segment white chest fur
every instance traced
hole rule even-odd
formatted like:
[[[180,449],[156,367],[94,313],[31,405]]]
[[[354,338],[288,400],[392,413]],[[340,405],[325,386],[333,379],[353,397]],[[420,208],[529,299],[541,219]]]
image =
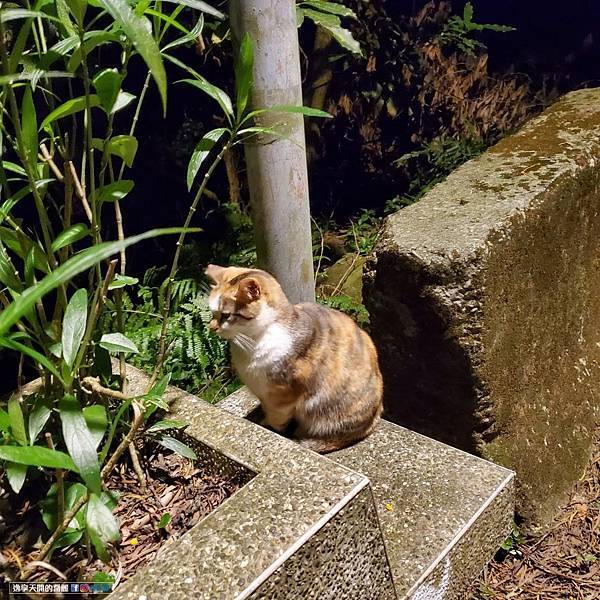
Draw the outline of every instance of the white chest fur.
[[[292,336],[286,327],[276,322],[267,327],[260,337],[256,340],[253,350],[240,347],[236,343],[232,343],[232,357],[235,368],[243,382],[251,389],[253,393],[261,399],[266,398],[267,380],[267,372],[288,356],[292,348]]]

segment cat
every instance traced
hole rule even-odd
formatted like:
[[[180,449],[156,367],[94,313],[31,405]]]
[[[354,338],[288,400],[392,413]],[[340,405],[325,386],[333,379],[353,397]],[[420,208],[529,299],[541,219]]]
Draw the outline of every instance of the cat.
[[[382,412],[383,385],[376,350],[371,338],[346,315],[333,309],[311,302],[292,305],[275,278],[263,270],[234,267],[223,267],[210,264],[204,272],[213,283],[209,297],[209,306],[214,316],[208,327],[221,337],[231,342],[233,364],[242,381],[260,400],[265,417],[262,423],[281,433],[295,424],[294,438],[302,445],[320,453],[328,453],[350,445],[367,437],[373,430]]]

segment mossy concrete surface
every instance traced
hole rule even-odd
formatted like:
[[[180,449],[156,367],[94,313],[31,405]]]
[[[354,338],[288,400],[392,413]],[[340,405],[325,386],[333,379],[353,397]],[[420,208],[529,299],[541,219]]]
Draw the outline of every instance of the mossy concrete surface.
[[[600,413],[600,92],[599,88],[569,93],[517,133],[459,168],[417,203],[390,216],[374,260],[366,268],[365,299],[384,374],[388,418],[465,450],[475,452],[517,471],[518,509],[531,529],[546,525],[573,482],[580,476],[589,457],[592,431]]]

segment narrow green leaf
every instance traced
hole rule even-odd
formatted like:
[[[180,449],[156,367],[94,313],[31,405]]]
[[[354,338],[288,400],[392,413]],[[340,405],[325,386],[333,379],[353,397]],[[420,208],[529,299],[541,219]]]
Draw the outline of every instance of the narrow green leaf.
[[[301,5],[307,5],[322,12],[329,13],[344,17],[348,17],[356,19],[356,13],[350,8],[336,2],[328,0],[302,0]]]
[[[83,414],[91,435],[95,448],[97,449],[106,431],[108,421],[105,407],[102,405],[92,405],[83,408]]]
[[[75,292],[69,301],[65,311],[62,326],[62,352],[64,360],[69,367],[72,367],[78,353],[80,345],[84,335],[87,321],[87,307],[88,297],[86,288],[81,288]]]
[[[305,116],[313,117],[328,118],[332,118],[332,115],[330,113],[317,109],[310,107],[305,106],[283,105],[275,105],[266,110],[270,112],[299,113]]]
[[[38,146],[37,119],[32,93],[31,87],[27,86],[24,93],[22,106],[21,110],[22,114],[22,120],[21,124],[23,144],[28,160],[31,164],[37,164]]]
[[[235,72],[237,107],[238,122],[242,118],[246,110],[250,91],[253,79],[253,63],[254,59],[253,50],[253,40],[247,32],[241,42],[235,65]]]
[[[87,7],[87,0],[65,0],[70,10],[79,26],[83,28],[83,24],[86,11]]]
[[[27,439],[23,414],[20,401],[18,396],[12,395],[8,401],[8,413],[10,421],[11,432],[16,441],[22,446],[27,446]]]
[[[162,446],[173,451],[186,458],[194,460],[198,457],[193,450],[188,446],[182,442],[170,436],[165,436],[158,440],[158,441]]]
[[[141,234],[119,241],[101,243],[86,249],[66,261],[34,286],[26,289],[20,297],[15,300],[0,313],[0,335],[4,334],[35,306],[36,301],[62,284],[72,280],[75,276],[108,257],[133,244],[146,239],[168,234],[180,233],[183,228],[168,228],[151,230]],[[187,232],[198,231],[198,229],[189,228]]]
[[[119,180],[101,187],[97,193],[97,202],[113,202],[121,199],[131,192],[134,186],[134,182],[131,180]]]
[[[110,114],[117,99],[120,89],[122,78],[116,68],[107,68],[98,73],[93,79],[93,84],[100,101],[101,106]]]
[[[43,467],[55,469],[59,468],[74,471],[78,471],[71,458],[65,453],[40,446],[0,446],[0,459],[27,465]]]
[[[171,373],[168,373],[162,377],[144,397],[145,405],[146,406],[145,417],[147,419],[159,408],[166,411],[169,411],[169,406],[162,398],[164,395],[171,379]]]
[[[171,42],[162,48],[161,52],[165,52],[165,51],[178,46],[188,43],[193,42],[201,35],[204,25],[204,18],[202,14],[200,18],[194,27],[185,35]]]
[[[203,77],[197,74],[197,79],[185,79],[175,82],[178,83],[186,83],[201,90],[203,92],[218,102],[218,103],[228,118],[233,117],[233,108],[231,100],[227,93],[216,86],[210,83]]]
[[[188,190],[190,190],[197,175],[203,163],[222,136],[226,134],[228,130],[224,128],[217,128],[204,135],[195,148],[189,161],[187,173],[187,182]]]
[[[11,487],[16,494],[19,493],[25,481],[28,469],[28,466],[19,463],[7,462],[5,466],[6,473],[8,481]]]
[[[2,166],[5,170],[13,172],[23,176],[26,177],[26,173],[25,169],[21,166],[10,161],[3,160],[2,162]]]
[[[43,429],[49,418],[52,412],[50,403],[45,397],[38,397],[30,414],[29,413],[28,425],[29,441],[32,446],[35,442],[37,437]]]
[[[86,99],[84,95],[67,101],[52,111],[42,122],[40,129],[48,130],[49,126],[56,120],[85,110],[86,106]],[[100,98],[96,95],[92,94],[89,96],[90,106],[92,107],[96,107],[100,106]]]
[[[95,493],[100,493],[101,489],[100,467],[93,438],[87,425],[78,401],[73,395],[66,395],[59,403],[59,412],[61,417],[63,437],[69,453],[81,476],[90,490]]]
[[[201,0],[164,0],[166,1],[196,9],[211,15],[219,19],[224,20],[226,16],[221,12],[207,3]]]
[[[52,251],[55,252],[66,246],[70,245],[86,237],[90,232],[88,226],[82,223],[72,225],[61,232],[52,243],[51,246]]]
[[[0,244],[0,283],[3,285],[16,292],[21,292],[23,288],[22,283],[19,278],[18,273],[9,258],[3,246]]]
[[[29,10],[18,8],[6,8],[2,7],[0,14],[0,22],[5,23],[15,20],[33,18],[43,18],[55,21],[59,21],[57,18],[40,11]]]
[[[28,356],[40,364],[57,378],[57,380],[64,384],[63,377],[53,364],[45,356],[33,349],[15,340],[0,336],[0,347],[3,347],[20,352],[25,355]],[[26,290],[15,302],[17,302],[28,292]],[[28,314],[26,310],[24,314]],[[0,320],[2,316],[0,313]]]
[[[132,166],[138,147],[138,141],[134,136],[126,135],[119,135],[113,137],[108,141],[107,150],[110,154],[120,157],[128,167]]]
[[[134,277],[119,275],[121,274],[116,274],[113,280],[108,286],[109,290],[119,289],[129,285],[134,285],[138,283],[139,279]]]
[[[139,351],[137,347],[134,343],[121,333],[116,333],[108,334],[104,334],[99,342],[99,346],[111,352],[129,352],[138,353]]]
[[[186,422],[179,420],[162,420],[157,422],[153,425],[147,429],[147,433],[154,433],[165,430],[170,429],[177,429],[182,428],[186,426]]]
[[[0,76],[0,85],[7,85],[15,82],[36,80],[37,74],[33,72],[24,72],[12,73]],[[45,71],[43,74],[44,78],[71,78],[76,76],[73,73],[62,71]]]
[[[119,25],[125,34],[134,45],[150,70],[159,90],[165,112],[167,101],[167,80],[159,49],[152,35],[148,20],[142,16],[135,14],[126,0],[98,0],[99,4],[108,12]]]

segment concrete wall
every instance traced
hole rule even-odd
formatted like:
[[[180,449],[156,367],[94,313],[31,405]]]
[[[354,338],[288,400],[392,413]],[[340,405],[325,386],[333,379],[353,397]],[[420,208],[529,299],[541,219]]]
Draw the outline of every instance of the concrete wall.
[[[365,299],[371,314],[373,336],[379,349],[386,387],[386,410],[389,419],[500,463],[517,471],[520,511],[531,528],[547,524],[572,482],[580,476],[588,459],[592,433],[600,412],[600,90],[582,90],[565,96],[517,134],[507,138],[481,156],[463,165],[417,203],[389,217],[375,260],[367,267]]]

